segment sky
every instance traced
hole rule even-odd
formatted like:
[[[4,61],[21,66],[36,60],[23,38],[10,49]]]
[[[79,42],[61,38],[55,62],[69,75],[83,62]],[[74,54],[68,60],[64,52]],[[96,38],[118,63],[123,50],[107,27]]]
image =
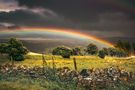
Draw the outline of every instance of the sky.
[[[71,29],[77,32],[80,32],[96,36],[100,38],[102,38],[111,42],[116,41],[120,39],[122,40],[135,41],[135,0],[0,0],[0,30],[9,29],[14,30],[8,27],[12,27],[14,28],[23,27],[43,27],[60,28],[64,28]]]

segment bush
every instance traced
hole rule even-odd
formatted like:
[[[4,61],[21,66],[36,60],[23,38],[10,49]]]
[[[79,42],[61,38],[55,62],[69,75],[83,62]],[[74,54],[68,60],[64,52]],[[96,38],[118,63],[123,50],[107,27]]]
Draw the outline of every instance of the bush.
[[[7,49],[8,45],[7,43],[0,43],[0,53],[2,54],[6,54],[7,53]]]
[[[70,57],[72,53],[72,49],[71,49],[68,47],[67,47],[61,46],[63,47],[58,47],[53,50],[52,53],[54,55],[60,55],[64,58],[70,58]]]
[[[105,55],[106,55],[110,54],[108,52],[108,48],[103,48],[102,50],[104,51]]]
[[[124,51],[119,49],[113,48],[108,48],[108,55],[113,56],[120,57],[124,57],[129,56],[127,55],[129,54]]]
[[[80,48],[76,47],[77,48],[73,48],[72,51],[72,55],[82,55],[81,50]]]
[[[19,54],[15,56],[14,55],[13,60],[18,61],[23,61],[24,60],[24,56],[25,55]]]
[[[7,54],[8,55],[10,59],[18,61],[20,61],[24,60],[24,55],[28,53],[28,49],[21,43],[23,42],[16,40],[18,39],[12,38],[6,43],[0,44],[0,52],[3,53]]]
[[[94,55],[98,53],[98,48],[94,43],[93,45],[92,43],[88,45],[86,49],[86,52],[91,55]]]
[[[13,60],[20,61],[24,60],[24,55],[28,53],[28,49],[21,43],[23,42],[16,40],[18,39],[12,38],[11,38],[8,43],[8,54],[11,58],[12,57]]]
[[[103,59],[104,59],[106,54],[105,54],[104,50],[100,50],[98,54],[99,57]]]

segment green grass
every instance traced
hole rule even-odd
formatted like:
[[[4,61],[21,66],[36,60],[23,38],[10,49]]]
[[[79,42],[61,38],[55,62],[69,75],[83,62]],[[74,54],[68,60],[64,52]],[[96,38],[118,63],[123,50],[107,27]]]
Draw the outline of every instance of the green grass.
[[[72,84],[65,84],[54,81],[49,80],[45,79],[32,79],[29,77],[19,76],[15,76],[17,77],[10,77],[4,78],[0,80],[0,90],[76,90],[76,89],[76,87]],[[81,90],[82,89],[77,89],[77,90]]]

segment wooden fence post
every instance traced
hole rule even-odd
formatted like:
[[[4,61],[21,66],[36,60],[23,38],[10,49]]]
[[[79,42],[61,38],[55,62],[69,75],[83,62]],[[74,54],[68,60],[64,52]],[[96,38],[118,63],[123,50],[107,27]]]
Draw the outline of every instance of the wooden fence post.
[[[47,67],[47,63],[44,56],[44,53],[42,53],[42,57],[43,67],[43,73],[45,70],[44,71],[45,67],[46,65]]]
[[[12,55],[10,58],[11,59],[12,69],[14,66],[14,61]]]
[[[54,57],[52,55],[52,65],[54,76],[56,75],[56,72],[55,67],[56,69],[55,61]]]
[[[73,58],[74,66],[74,67],[77,72],[77,67],[76,58],[75,57]]]
[[[52,63],[53,71],[56,67],[55,62],[54,60],[54,57],[52,55]]]

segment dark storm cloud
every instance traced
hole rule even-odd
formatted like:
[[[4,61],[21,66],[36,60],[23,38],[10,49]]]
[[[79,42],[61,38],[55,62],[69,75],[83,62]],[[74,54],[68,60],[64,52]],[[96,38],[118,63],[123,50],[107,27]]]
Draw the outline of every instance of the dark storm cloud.
[[[135,37],[134,32],[135,34],[135,0],[2,0],[2,5],[7,7],[6,10],[10,12],[0,12],[0,22],[3,23],[10,23],[19,26],[41,26],[48,27],[71,28],[80,29],[81,31],[82,32],[95,35],[101,37],[109,38],[112,37]],[[12,7],[10,10],[10,6],[6,3],[15,3]],[[5,7],[4,7],[1,11],[5,10]]]
[[[48,9],[36,8],[34,9],[26,9],[18,10],[7,12],[0,12],[0,22],[3,23],[10,23],[14,24],[18,26],[38,26],[53,27],[72,27],[72,25],[70,23],[66,22],[64,18],[60,16],[59,16],[54,12]]]
[[[34,7],[41,7],[48,8],[57,12],[64,15],[65,16],[75,21],[81,21],[79,20],[86,22],[86,21],[89,22],[98,20],[98,14],[106,12],[122,12],[127,13],[133,17],[132,14],[135,14],[135,1],[133,0],[16,0],[18,1],[20,6],[27,6],[31,8]],[[128,5],[125,5],[126,4]]]
[[[113,31],[117,33],[121,33],[122,35],[133,36],[134,36],[133,33],[135,33],[135,0],[17,0],[20,6],[26,6],[30,8],[37,7],[49,8],[50,9],[62,15],[66,18],[70,20],[72,22],[77,24],[76,27],[78,27],[82,29],[86,29],[89,30],[90,34],[92,32],[96,32],[101,33],[101,36],[105,31],[107,32],[111,32],[109,33],[114,35],[110,35],[115,37],[114,33],[111,33]]]

